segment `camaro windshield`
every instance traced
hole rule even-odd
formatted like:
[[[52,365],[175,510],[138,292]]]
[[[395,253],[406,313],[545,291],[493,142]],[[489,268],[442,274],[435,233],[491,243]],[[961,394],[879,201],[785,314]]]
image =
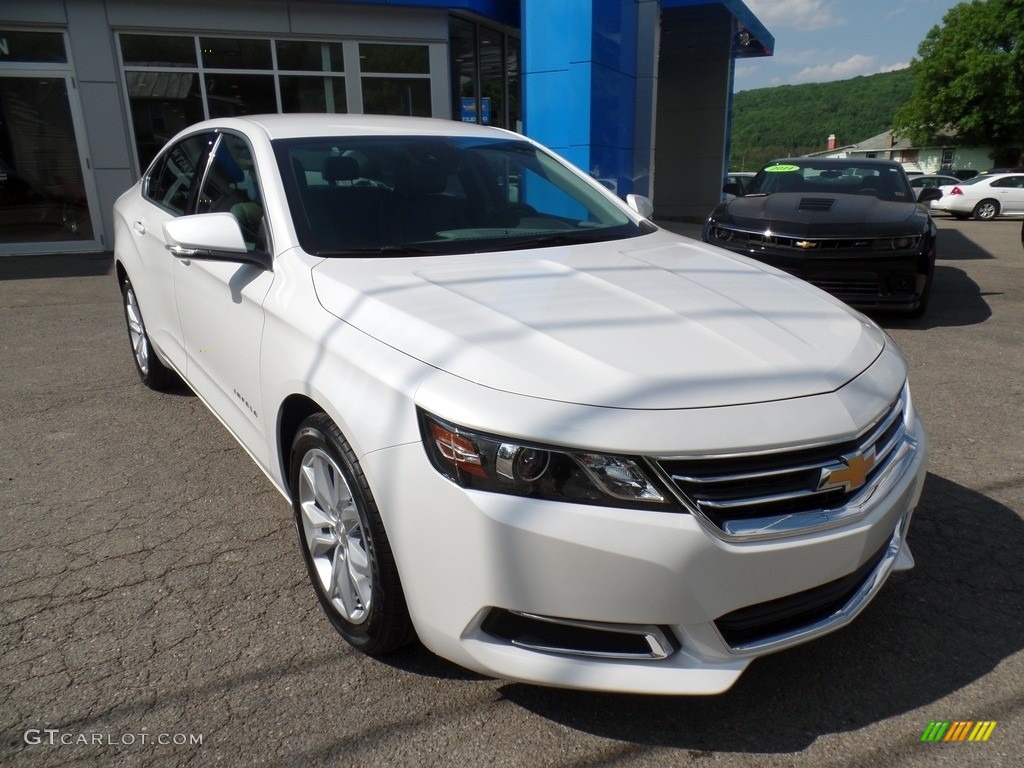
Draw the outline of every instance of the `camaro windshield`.
[[[856,194],[872,196],[888,201],[909,202],[915,199],[906,179],[897,167],[884,165],[831,160],[832,161],[784,162],[772,163],[761,169],[745,191],[745,196],[783,192],[794,192],[804,194]]]
[[[391,256],[498,251],[519,247],[539,247],[634,237],[654,228],[634,223],[624,211],[556,159],[524,141],[471,137],[397,136],[335,136],[275,141],[274,147],[292,215],[303,249],[318,256]]]

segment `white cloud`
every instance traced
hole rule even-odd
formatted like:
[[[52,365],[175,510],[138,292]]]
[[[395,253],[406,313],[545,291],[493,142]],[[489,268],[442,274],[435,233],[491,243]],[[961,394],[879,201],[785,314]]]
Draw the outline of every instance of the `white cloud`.
[[[792,82],[821,82],[846,79],[861,75],[880,71],[875,68],[876,57],[857,54],[843,61],[823,64],[805,68],[792,77]]]
[[[833,12],[833,4],[825,0],[746,0],[746,4],[756,17],[770,29],[774,27],[789,27],[805,30],[812,30],[841,25],[846,23],[844,19]]]

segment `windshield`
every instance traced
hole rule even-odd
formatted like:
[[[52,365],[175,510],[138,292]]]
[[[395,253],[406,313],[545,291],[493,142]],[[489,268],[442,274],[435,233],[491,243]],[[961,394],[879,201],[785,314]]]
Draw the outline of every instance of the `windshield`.
[[[401,136],[338,137],[280,140],[273,144],[292,215],[303,249],[318,256],[390,256],[491,251],[633,237],[654,230],[654,225],[636,225],[622,209],[556,159],[524,141],[488,138]]]
[[[794,192],[804,194],[856,194],[872,196],[889,201],[909,202],[915,199],[905,175],[899,167],[882,164],[859,163],[855,161],[832,160],[820,161],[789,161],[772,163],[762,168],[746,190],[745,196],[783,192]]]

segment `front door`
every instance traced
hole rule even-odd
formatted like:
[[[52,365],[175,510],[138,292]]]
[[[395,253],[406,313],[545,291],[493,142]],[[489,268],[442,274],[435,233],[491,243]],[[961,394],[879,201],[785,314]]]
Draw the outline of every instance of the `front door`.
[[[261,404],[262,392],[259,374],[260,348],[264,324],[263,301],[273,280],[273,273],[248,264],[201,260],[177,259],[174,268],[174,290],[185,350],[186,376],[195,390],[262,465],[269,465],[269,456]],[[234,134],[224,133],[219,135],[208,162],[195,205],[196,213],[230,212],[238,218],[247,244],[252,248],[268,248],[262,222],[262,196],[251,151],[244,139]]]

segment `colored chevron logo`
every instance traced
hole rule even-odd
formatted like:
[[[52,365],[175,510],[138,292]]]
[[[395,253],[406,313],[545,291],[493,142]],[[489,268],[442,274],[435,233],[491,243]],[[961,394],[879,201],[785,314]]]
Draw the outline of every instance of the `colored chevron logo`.
[[[998,721],[931,721],[919,740],[923,742],[981,742],[988,741]]]

